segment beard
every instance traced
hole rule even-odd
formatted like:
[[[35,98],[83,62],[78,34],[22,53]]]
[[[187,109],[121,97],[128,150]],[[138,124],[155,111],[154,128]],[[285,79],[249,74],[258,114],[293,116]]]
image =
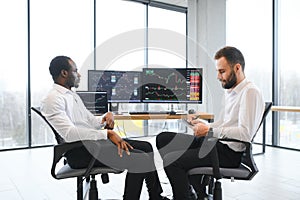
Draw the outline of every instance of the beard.
[[[74,82],[74,87],[76,88],[80,87],[79,86],[80,79],[78,78],[76,78]]]
[[[78,88],[79,86],[80,79],[75,77],[71,77],[67,80],[66,85],[69,86],[71,89],[73,87]]]
[[[223,81],[222,82],[222,87],[225,89],[229,89],[233,87],[233,85],[234,87],[237,81],[237,78],[234,72],[232,70],[230,76],[227,80]]]

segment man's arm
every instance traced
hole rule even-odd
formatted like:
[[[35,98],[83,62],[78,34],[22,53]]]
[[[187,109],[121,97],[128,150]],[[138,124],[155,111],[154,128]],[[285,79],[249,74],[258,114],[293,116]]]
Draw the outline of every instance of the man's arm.
[[[66,108],[65,99],[62,97],[54,96],[56,97],[49,96],[49,97],[45,99],[42,103],[41,108],[41,110],[43,114],[46,118],[53,126],[59,134],[63,137],[66,142],[70,142],[82,140],[92,140],[107,139],[107,131],[105,130],[99,130],[92,128],[84,128],[77,126],[72,122],[70,118],[66,112]],[[98,121],[99,126],[100,128],[100,121]]]
[[[258,127],[262,117],[265,105],[261,95],[259,91],[255,88],[248,88],[244,93],[240,102],[239,106],[238,121],[238,125],[233,126],[227,125],[229,126],[222,126],[213,128],[214,134],[215,135],[221,138],[232,138],[244,141],[250,142]]]

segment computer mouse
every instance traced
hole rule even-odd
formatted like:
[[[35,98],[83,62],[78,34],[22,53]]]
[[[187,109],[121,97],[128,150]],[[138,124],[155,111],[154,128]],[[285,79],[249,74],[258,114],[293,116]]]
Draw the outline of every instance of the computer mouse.
[[[195,114],[195,110],[193,109],[189,109],[188,112],[188,114]]]

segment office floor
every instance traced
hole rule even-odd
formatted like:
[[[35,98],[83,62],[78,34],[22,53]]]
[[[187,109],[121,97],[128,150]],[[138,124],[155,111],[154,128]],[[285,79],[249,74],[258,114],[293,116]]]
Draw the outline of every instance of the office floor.
[[[57,180],[53,179],[50,174],[50,170],[52,159],[52,147],[47,147],[28,150],[20,150],[0,152],[0,158],[1,162],[0,169],[0,200],[72,200],[76,199],[76,184],[75,179]],[[260,171],[252,181],[240,181],[230,182],[230,180],[222,180],[223,192],[223,200],[254,200],[252,199],[292,200],[300,199],[300,152],[267,147],[265,155],[255,155],[255,160]],[[103,185],[99,177],[98,181],[98,190],[100,199],[122,199],[124,184],[125,173],[116,175],[110,175],[110,183]],[[157,165],[159,169],[159,174],[165,194],[171,198],[172,195],[170,186],[164,172],[161,168],[161,161],[158,156]],[[146,188],[144,186],[141,196],[141,200],[148,200]],[[255,151],[259,151],[261,147],[254,147]]]

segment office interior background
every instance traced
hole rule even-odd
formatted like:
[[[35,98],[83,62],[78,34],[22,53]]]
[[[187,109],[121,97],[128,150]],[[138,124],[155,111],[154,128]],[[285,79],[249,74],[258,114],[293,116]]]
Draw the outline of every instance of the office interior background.
[[[217,116],[220,105],[218,99],[222,94],[222,90],[217,80],[213,58],[214,52],[225,45],[237,46],[244,54],[246,62],[246,74],[247,78],[254,81],[262,91],[266,101],[272,101],[274,105],[283,106],[299,106],[300,73],[297,67],[297,61],[300,29],[298,24],[300,4],[299,0],[163,0],[159,1],[139,0],[21,0],[4,0],[0,2],[1,42],[0,107],[0,147],[1,151],[38,147],[53,145],[55,141],[51,132],[30,110],[30,106],[38,106],[41,99],[52,86],[53,82],[49,74],[48,67],[52,58],[58,55],[68,55],[75,61],[82,76],[81,89],[86,91],[87,69],[131,70],[154,66],[173,68],[200,67],[204,69],[203,78],[205,82],[203,103],[198,105],[186,105],[202,111],[213,113]],[[267,145],[276,146],[296,150],[300,150],[300,115],[296,112],[272,112],[267,118]],[[142,34],[145,41],[143,47],[137,50],[133,49],[120,55],[116,55],[106,66],[99,66],[106,54],[113,54],[114,49],[110,48],[110,42],[131,32]],[[185,37],[184,41],[173,41],[176,49],[177,42],[184,54],[180,55],[173,52],[160,49],[151,48],[151,39],[152,29],[157,29]],[[140,108],[140,104],[124,104],[119,107],[125,110]],[[162,125],[157,122],[153,122],[148,131],[153,132],[159,131]],[[150,104],[149,107],[169,108],[169,104],[157,105]],[[102,55],[97,55],[97,49],[106,47],[108,51],[101,51]],[[170,121],[168,126],[172,129],[178,123]],[[121,49],[130,41],[117,44]],[[261,136],[257,136],[256,141],[261,143]],[[163,41],[164,37],[155,39]],[[180,105],[174,105],[180,109]]]

